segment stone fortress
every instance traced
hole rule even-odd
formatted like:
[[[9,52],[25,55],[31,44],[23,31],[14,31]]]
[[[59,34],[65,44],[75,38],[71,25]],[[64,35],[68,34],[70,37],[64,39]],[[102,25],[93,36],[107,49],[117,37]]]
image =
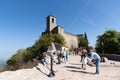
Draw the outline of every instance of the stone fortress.
[[[82,34],[75,35],[64,31],[64,28],[61,26],[56,24],[56,16],[50,15],[46,17],[46,31],[44,32],[49,32],[61,34],[65,39],[66,43],[65,46],[69,48],[78,48],[78,38],[81,38],[85,36]]]

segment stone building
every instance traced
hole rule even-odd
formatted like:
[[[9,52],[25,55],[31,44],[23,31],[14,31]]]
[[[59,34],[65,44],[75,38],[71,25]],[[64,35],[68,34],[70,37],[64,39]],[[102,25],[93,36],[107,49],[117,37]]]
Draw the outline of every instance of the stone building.
[[[56,24],[56,16],[50,15],[48,17],[47,15],[46,22],[46,31],[44,32],[49,32],[61,34],[65,39],[66,43],[65,46],[69,48],[78,48],[78,39],[80,36],[80,38],[85,36],[82,34],[75,35],[64,31],[64,28],[61,26]]]

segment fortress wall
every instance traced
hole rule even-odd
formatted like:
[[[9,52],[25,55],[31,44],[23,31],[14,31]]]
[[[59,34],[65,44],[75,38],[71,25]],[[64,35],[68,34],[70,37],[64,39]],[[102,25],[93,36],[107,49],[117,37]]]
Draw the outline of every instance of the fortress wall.
[[[76,48],[78,47],[78,37],[75,35],[65,32],[63,32],[62,35],[64,36],[66,43],[65,47],[66,46],[69,48],[73,48],[71,47]]]
[[[110,60],[120,61],[120,55],[112,54],[101,54],[103,53],[99,54],[101,57],[106,57]]]

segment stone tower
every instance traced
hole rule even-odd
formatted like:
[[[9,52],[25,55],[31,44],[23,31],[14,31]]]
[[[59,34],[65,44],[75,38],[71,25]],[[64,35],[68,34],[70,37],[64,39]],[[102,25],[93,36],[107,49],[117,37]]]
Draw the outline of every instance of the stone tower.
[[[51,32],[56,26],[56,16],[53,16],[49,15],[46,19],[46,32]]]
[[[52,32],[53,33],[61,34],[64,38],[66,43],[65,46],[69,48],[77,48],[78,46],[78,42],[79,44],[78,38],[80,38],[84,37],[83,34],[81,34],[75,35],[64,31],[64,28],[61,26],[56,24],[56,16],[50,15],[46,17],[46,31],[41,34]]]

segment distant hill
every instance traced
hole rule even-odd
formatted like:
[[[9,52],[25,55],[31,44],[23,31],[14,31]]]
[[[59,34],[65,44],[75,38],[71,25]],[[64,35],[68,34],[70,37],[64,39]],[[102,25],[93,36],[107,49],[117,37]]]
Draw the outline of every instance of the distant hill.
[[[6,60],[0,59],[0,68],[6,66],[7,64],[6,65]]]

